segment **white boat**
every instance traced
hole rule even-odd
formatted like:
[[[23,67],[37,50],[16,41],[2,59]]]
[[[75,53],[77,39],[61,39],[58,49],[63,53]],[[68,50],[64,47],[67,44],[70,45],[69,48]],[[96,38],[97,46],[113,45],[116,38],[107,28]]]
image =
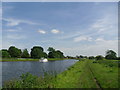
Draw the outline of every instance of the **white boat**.
[[[47,62],[49,61],[45,58],[42,58],[38,61],[41,62]]]

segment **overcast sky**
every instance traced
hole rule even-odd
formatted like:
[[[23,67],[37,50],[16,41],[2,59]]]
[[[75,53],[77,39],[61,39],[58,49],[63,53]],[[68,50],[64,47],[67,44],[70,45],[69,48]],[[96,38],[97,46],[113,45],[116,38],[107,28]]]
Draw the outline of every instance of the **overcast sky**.
[[[117,53],[118,46],[117,42],[118,36],[118,9],[117,2],[102,2],[104,3],[98,2],[77,2],[75,3],[71,2],[64,3],[66,2],[60,3],[61,2],[56,3],[50,2],[39,2],[35,3],[31,2],[22,2],[12,3],[3,2],[2,7],[3,12],[1,13],[3,14],[2,19],[2,27],[3,25],[2,31],[3,46],[1,47],[7,49],[12,45],[22,49],[26,48],[30,51],[31,48],[36,45],[41,46],[43,47],[46,52],[48,47],[53,47],[60,50],[64,52],[65,55],[70,55],[74,56],[79,55],[89,55],[87,56],[96,55],[105,55],[105,51],[109,49],[115,50]]]

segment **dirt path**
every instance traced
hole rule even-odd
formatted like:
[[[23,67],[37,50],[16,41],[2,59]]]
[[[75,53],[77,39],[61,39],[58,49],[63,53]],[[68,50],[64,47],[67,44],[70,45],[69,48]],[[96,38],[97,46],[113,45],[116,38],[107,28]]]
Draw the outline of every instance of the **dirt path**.
[[[103,90],[100,84],[96,78],[89,64],[88,63],[89,69],[90,71],[93,76],[94,82],[95,82],[97,87],[99,90]]]

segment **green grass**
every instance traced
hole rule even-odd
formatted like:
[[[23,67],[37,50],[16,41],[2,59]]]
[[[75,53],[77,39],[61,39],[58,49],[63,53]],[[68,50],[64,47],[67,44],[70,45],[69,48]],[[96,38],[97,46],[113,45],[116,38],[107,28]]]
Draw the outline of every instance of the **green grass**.
[[[93,72],[99,83],[100,83],[102,88],[118,88],[118,70],[117,63],[113,63],[109,61],[98,61],[97,63],[93,63],[90,61],[89,60],[89,64]]]
[[[3,83],[5,84],[3,88],[46,88],[50,87],[53,80],[54,76],[46,74],[45,75],[44,77],[40,77],[33,75],[29,73],[25,73],[27,74],[23,74],[20,76],[20,80],[13,80]]]
[[[7,59],[3,59],[0,61],[5,62],[19,61],[39,61],[39,59],[20,59],[14,58],[11,58]]]
[[[69,69],[57,75],[44,74],[46,75],[44,77],[40,77],[34,76],[30,74],[24,74],[21,76],[21,80],[15,80],[7,82],[4,87],[13,88],[46,88],[96,88],[100,87],[105,88],[118,88],[118,70],[117,63],[111,62],[113,61],[101,60],[97,61],[91,60],[89,60],[85,59],[87,60],[82,60],[77,62],[72,66],[68,68]]]
[[[93,79],[93,77],[90,72],[88,68],[86,68],[87,62],[88,61],[80,61],[78,62],[74,65],[67,69],[69,70],[65,71],[57,76],[55,84],[56,89],[57,88],[96,88],[96,85]]]

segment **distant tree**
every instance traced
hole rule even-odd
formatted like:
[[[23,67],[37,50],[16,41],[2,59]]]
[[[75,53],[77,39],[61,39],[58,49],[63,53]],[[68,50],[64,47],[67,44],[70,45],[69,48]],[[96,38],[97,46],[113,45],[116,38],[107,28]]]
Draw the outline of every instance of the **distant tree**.
[[[47,51],[52,52],[56,51],[55,50],[53,47],[49,47]]]
[[[11,57],[10,54],[9,54],[7,49],[3,49],[1,50],[2,58],[10,58]]]
[[[22,57],[21,56],[21,52],[22,53],[21,49],[16,48],[15,46],[10,46],[12,47],[9,47],[8,51],[11,57],[18,58]]]
[[[54,48],[50,47],[48,49],[49,52],[48,55],[49,58],[64,58],[63,52],[62,52],[59,50],[56,51]]]
[[[76,58],[80,58],[77,54],[76,57]]]
[[[45,58],[49,57],[47,55],[47,53],[43,52],[43,57]]]
[[[83,56],[83,58],[87,58],[87,56]]]
[[[83,58],[82,54],[81,56],[80,54],[80,58]]]
[[[49,58],[55,58],[54,52],[49,52],[48,55]]]
[[[2,50],[0,50],[0,58],[2,58]]]
[[[120,57],[117,57],[117,60],[120,60]]]
[[[29,58],[29,54],[27,50],[28,49],[24,49],[21,56],[23,58]]]
[[[97,61],[98,60],[102,60],[103,58],[103,56],[101,55],[99,55],[95,57]]]
[[[94,59],[96,57],[92,56],[89,56],[89,59]]]
[[[64,58],[63,52],[62,52],[59,50],[56,51],[57,55],[57,58]]]
[[[108,50],[107,49],[105,58],[108,59],[117,59],[116,52],[115,52],[112,50]]]
[[[35,46],[31,49],[31,53],[30,53],[32,58],[41,58],[45,55],[43,54],[44,52],[43,53],[44,49],[42,47],[38,46]]]

